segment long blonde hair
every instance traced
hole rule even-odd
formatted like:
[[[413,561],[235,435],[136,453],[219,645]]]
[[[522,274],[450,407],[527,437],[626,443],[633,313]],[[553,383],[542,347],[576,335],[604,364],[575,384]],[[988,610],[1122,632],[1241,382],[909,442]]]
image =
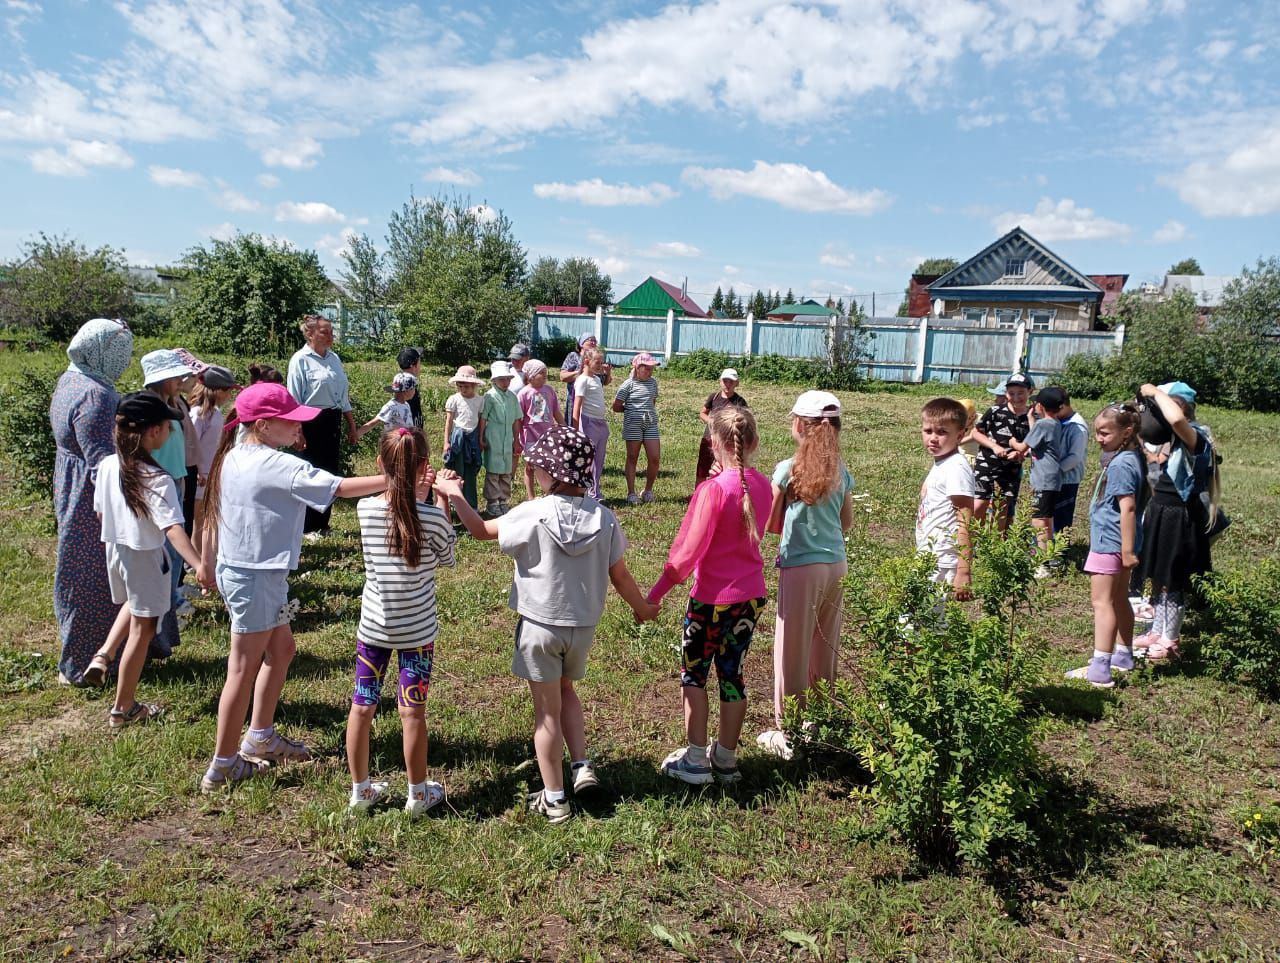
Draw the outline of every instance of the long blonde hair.
[[[751,457],[758,444],[758,432],[756,422],[751,412],[743,406],[726,405],[713,412],[709,426],[712,437],[724,452],[732,456],[734,464],[721,467],[738,469],[742,493],[742,512],[744,525],[749,539],[753,545],[760,543],[760,535],[754,506],[750,497],[746,474]]]
[[[840,479],[841,459],[839,445],[839,432],[842,424],[838,415],[821,417],[794,416],[800,425],[800,439],[792,466],[788,490],[790,496],[809,505],[814,505],[828,498],[835,489]]]

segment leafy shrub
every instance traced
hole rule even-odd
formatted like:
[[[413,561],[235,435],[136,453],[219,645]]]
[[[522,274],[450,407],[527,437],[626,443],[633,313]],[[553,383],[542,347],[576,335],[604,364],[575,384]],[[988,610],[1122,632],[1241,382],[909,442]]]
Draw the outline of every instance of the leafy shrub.
[[[707,349],[698,349],[694,351],[668,359],[664,366],[664,370],[702,380],[715,381],[723,369],[741,364],[743,359],[721,352],[717,352]]]
[[[1268,698],[1280,699],[1280,560],[1266,559],[1254,569],[1209,573],[1196,581],[1205,602],[1205,609],[1198,617],[1201,652],[1212,674],[1219,678],[1247,685]]]
[[[1101,399],[1113,394],[1106,366],[1106,360],[1102,356],[1091,354],[1074,354],[1067,357],[1063,371],[1052,379],[1054,383],[1064,388],[1072,398]]]
[[[59,360],[56,368],[46,365],[28,367],[11,380],[0,384],[0,449],[17,485],[25,492],[51,494],[56,447],[49,418],[49,410],[52,394],[63,366]]]
[[[942,588],[931,580],[935,561],[928,555],[886,562],[868,612],[863,636],[871,649],[862,662],[861,688],[840,680],[829,698],[813,699],[802,717],[812,728],[793,735],[852,753],[872,776],[868,793],[877,806],[880,826],[900,837],[926,862],[961,862],[976,869],[989,866],[999,845],[1031,841],[1025,816],[1043,791],[1036,726],[1025,717],[1024,696],[1037,681],[1043,650],[1018,627],[1032,584],[1036,559],[1024,550],[1032,532],[1025,519],[1018,519],[1005,541],[989,527],[975,527],[974,590],[983,614],[972,619],[959,604],[944,604]]]
[[[566,356],[572,351],[577,350],[577,339],[570,336],[564,336],[539,340],[532,348],[532,354],[537,358],[545,363],[552,369],[558,368]]]

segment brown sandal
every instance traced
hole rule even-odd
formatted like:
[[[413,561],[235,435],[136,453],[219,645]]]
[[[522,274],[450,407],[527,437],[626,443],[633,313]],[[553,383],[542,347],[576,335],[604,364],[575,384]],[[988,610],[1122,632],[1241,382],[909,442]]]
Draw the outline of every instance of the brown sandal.
[[[100,687],[105,684],[109,667],[109,661],[103,653],[99,652],[94,655],[82,676],[82,684],[89,686]]]
[[[130,725],[146,723],[162,715],[163,710],[159,705],[140,702],[135,702],[134,706],[127,711],[111,710],[109,717],[109,724],[111,731],[117,733]]]

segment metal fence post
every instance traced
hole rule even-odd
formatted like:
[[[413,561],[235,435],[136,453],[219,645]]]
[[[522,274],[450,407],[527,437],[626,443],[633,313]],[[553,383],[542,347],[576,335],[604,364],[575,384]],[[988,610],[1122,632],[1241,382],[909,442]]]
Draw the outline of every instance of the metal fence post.
[[[1115,350],[1117,353],[1122,351],[1124,345],[1126,330],[1126,325],[1122,323],[1116,328],[1114,339]]]
[[[748,311],[745,321],[745,340],[743,356],[748,357],[752,355],[754,326],[754,317],[753,312]]]
[[[602,346],[605,344],[604,337],[604,325],[603,306],[598,305],[596,309],[594,331],[597,345]]]
[[[928,351],[928,314],[920,317],[919,330],[919,339],[913,377],[914,383],[923,383]]]
[[[675,329],[675,317],[673,309],[669,309],[667,313],[664,348],[664,362],[669,363],[672,357],[674,343]]]
[[[1015,348],[1011,368],[1011,374],[1017,374],[1022,370],[1023,366],[1022,362],[1028,346],[1028,335],[1026,322],[1019,320],[1015,334]]]

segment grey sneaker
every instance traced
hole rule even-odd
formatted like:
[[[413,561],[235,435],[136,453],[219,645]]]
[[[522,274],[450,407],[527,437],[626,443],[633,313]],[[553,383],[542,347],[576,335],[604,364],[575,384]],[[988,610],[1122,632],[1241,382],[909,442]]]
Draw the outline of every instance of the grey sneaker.
[[[528,807],[530,811],[545,816],[549,824],[559,824],[571,818],[573,812],[567,799],[553,803],[548,801],[543,790],[529,794],[528,801]]]
[[[704,785],[713,781],[713,773],[709,764],[691,762],[687,757],[688,747],[683,747],[672,752],[664,760],[660,768],[662,773],[672,778],[694,785]]]
[[[1087,681],[1092,685],[1099,688],[1110,688],[1114,686],[1111,669],[1111,661],[1109,656],[1098,656],[1091,658],[1087,666],[1068,671],[1064,676],[1069,679]]]
[[[108,721],[110,732],[117,733],[131,725],[142,724],[153,720],[162,715],[163,710],[159,705],[141,702],[137,702],[127,711],[112,709],[109,713]]]
[[[722,784],[732,784],[741,780],[741,774],[736,761],[732,764],[727,766],[722,765],[717,762],[717,751],[720,747],[718,743],[714,743],[709,751],[708,756],[715,780]]]
[[[227,765],[219,765],[216,761],[211,763],[201,782],[201,794],[208,794],[248,779],[266,767],[261,764],[250,761],[237,753]]]
[[[654,501],[655,497],[651,489],[645,489],[641,495],[641,501],[646,504]]]
[[[573,788],[575,795],[595,789],[599,784],[592,760],[587,760],[580,765],[572,768]]]
[[[1131,648],[1128,652],[1123,652],[1117,651],[1113,652],[1110,658],[1110,667],[1113,672],[1129,672],[1133,670],[1135,665],[1134,653]]]
[[[277,730],[269,739],[263,740],[255,739],[250,733],[246,733],[240,748],[240,754],[250,761],[268,764],[296,761],[305,761],[311,759],[309,751],[303,742],[282,737]]]

